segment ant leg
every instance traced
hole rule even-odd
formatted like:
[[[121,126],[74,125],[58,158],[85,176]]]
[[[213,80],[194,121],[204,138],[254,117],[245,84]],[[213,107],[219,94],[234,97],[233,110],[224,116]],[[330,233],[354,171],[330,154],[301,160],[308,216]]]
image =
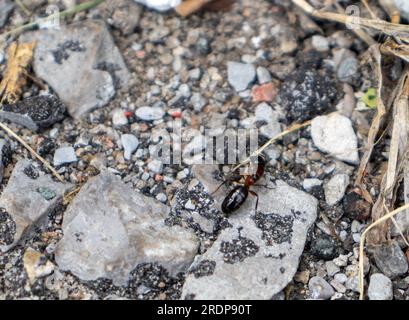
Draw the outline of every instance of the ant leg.
[[[224,182],[222,183],[218,186],[216,190],[215,190],[211,193],[209,194],[211,195],[215,194],[222,186],[226,184],[229,180],[224,180],[226,181],[222,181]]]
[[[258,204],[259,200],[259,197],[257,193],[251,190],[249,190],[249,193],[256,197],[255,213],[257,213]]]
[[[265,185],[254,184],[253,186],[262,187],[269,189],[274,189],[276,188]]]
[[[241,177],[239,176],[230,176],[219,185],[216,190],[215,190],[209,195],[212,195],[217,192],[220,188],[228,182],[230,182],[238,180]]]

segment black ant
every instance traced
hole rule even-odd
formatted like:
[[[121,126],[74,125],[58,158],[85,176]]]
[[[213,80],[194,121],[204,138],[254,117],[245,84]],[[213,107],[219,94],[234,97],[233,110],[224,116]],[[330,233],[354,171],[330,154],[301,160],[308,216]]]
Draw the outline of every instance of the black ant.
[[[258,194],[250,189],[263,175],[265,170],[265,164],[266,162],[264,156],[260,155],[259,154],[258,159],[256,172],[254,174],[238,173],[237,170],[231,174],[233,177],[224,181],[213,193],[215,193],[222,186],[229,181],[239,183],[227,195],[222,203],[221,208],[224,214],[230,214],[235,211],[239,209],[247,199],[249,193],[256,197],[256,202],[255,211],[257,211],[258,203],[259,199]]]

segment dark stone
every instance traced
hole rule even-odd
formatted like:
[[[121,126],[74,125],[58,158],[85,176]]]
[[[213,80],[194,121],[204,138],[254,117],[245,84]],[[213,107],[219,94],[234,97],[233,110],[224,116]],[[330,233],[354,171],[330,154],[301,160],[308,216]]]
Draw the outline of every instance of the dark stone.
[[[231,264],[241,262],[248,257],[254,256],[259,250],[259,247],[250,239],[244,237],[240,237],[237,239],[235,239],[231,242],[227,242],[223,241],[220,246],[220,250],[224,255],[224,262]]]
[[[274,243],[279,244],[286,242],[291,243],[293,228],[294,217],[290,216],[282,216],[274,213],[270,214],[265,214],[257,212],[253,218],[255,222],[256,226],[262,230],[262,239],[270,246],[274,244]]]
[[[14,236],[16,232],[16,224],[12,217],[11,216],[4,208],[0,208],[0,244],[3,245],[10,245],[14,240]]]
[[[353,191],[344,196],[343,202],[344,214],[349,218],[353,220],[357,219],[360,220],[365,220],[369,217],[371,208],[371,205],[368,203],[363,199],[362,199],[360,195]]]
[[[373,256],[376,265],[383,274],[390,278],[393,278],[405,274],[408,270],[408,262],[406,257],[399,245],[397,241],[392,241],[394,242],[382,244],[373,248]]]
[[[49,95],[43,95],[41,96],[30,97],[11,105],[7,104],[0,110],[0,119],[4,119],[26,127],[31,130],[36,131],[40,129],[49,127],[58,122],[64,119],[64,114],[66,109],[64,105],[57,97]]]
[[[321,237],[314,240],[311,245],[311,253],[315,256],[320,259],[326,260],[330,260],[336,257],[338,254],[337,246],[333,239],[330,238],[326,236],[321,236]]]
[[[37,151],[41,156],[45,156],[45,155],[53,153],[53,152],[55,148],[55,144],[53,140],[49,138],[44,138],[39,144]]]
[[[216,262],[215,261],[207,260],[208,259],[201,261],[196,265],[191,268],[190,273],[194,274],[195,277],[198,278],[200,277],[212,275],[214,271],[216,266]]]
[[[288,75],[285,79],[279,95],[283,107],[286,111],[289,122],[303,122],[312,118],[317,115],[321,115],[331,111],[338,97],[337,92],[338,92],[335,81],[330,75],[329,71],[325,69],[319,69],[321,61],[321,56],[311,53],[304,57],[301,65]]]
[[[54,61],[58,64],[62,64],[63,61],[68,59],[70,56],[69,51],[74,52],[82,52],[86,50],[84,46],[78,41],[69,40],[62,43],[61,43],[57,45],[57,49],[52,51],[53,57],[54,57]]]

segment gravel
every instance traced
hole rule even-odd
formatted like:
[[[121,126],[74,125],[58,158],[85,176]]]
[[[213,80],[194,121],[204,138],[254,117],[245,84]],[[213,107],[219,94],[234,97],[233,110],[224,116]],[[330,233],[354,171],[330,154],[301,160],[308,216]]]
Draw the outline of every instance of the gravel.
[[[228,61],[227,66],[228,80],[231,86],[238,92],[246,90],[251,83],[255,80],[256,76],[256,72],[255,68],[252,64],[248,64],[236,62]]]
[[[56,167],[72,163],[78,161],[75,151],[73,147],[62,147],[57,149],[56,149],[54,154],[53,163]]]
[[[334,295],[335,292],[331,285],[322,278],[317,276],[310,278],[310,280],[308,286],[310,293],[310,295],[311,299],[318,300],[326,300],[330,298]]]
[[[387,277],[380,273],[376,273],[371,275],[368,290],[368,296],[370,300],[392,300],[393,298],[393,290],[392,281]]]
[[[353,129],[350,119],[337,113],[333,113],[327,116],[319,116],[313,119],[311,126],[311,135],[315,145],[323,152],[327,153],[337,159],[353,164],[358,164],[359,160],[358,149],[358,143],[356,135]]]

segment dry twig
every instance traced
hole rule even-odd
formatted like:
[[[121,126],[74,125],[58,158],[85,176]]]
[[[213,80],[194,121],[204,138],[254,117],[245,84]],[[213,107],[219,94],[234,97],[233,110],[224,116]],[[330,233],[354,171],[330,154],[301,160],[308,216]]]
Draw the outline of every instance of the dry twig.
[[[0,85],[0,104],[6,101],[9,103],[13,103],[17,102],[22,94],[22,90],[26,82],[27,69],[30,65],[33,58],[33,53],[35,45],[35,42],[31,43],[25,43],[19,44],[13,41],[8,50],[8,62],[6,71]]]
[[[17,140],[19,142],[35,157],[40,161],[53,173],[56,178],[62,182],[64,182],[64,178],[53,168],[49,162],[42,157],[34,150],[20,137],[8,127],[4,124],[0,122],[0,128],[7,132],[7,134],[11,136]]]

